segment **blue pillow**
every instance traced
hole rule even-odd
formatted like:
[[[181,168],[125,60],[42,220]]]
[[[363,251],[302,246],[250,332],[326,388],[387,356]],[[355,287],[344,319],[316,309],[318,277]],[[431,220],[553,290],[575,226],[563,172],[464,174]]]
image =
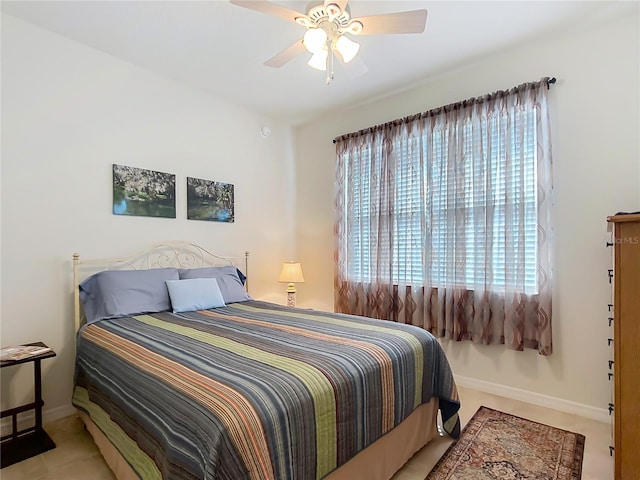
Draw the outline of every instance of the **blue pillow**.
[[[225,266],[221,267],[210,267],[191,269],[178,269],[180,279],[209,278],[215,278],[222,294],[225,304],[247,301],[252,299],[245,290],[239,276],[236,267],[232,266]]]
[[[162,269],[138,270],[116,270],[99,272],[89,277],[79,285],[81,299],[87,322],[91,323],[106,318],[116,318],[145,313],[152,313],[170,310],[171,305],[166,283],[166,280],[179,280],[178,270],[174,268],[166,268]]]
[[[165,281],[166,283],[174,313],[209,309],[226,306],[221,291],[215,278],[194,278],[196,279],[174,280]]]

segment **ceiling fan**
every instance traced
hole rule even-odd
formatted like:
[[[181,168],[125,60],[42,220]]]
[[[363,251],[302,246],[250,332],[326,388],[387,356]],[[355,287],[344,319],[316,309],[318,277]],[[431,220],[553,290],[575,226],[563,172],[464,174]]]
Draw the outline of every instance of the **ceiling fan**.
[[[333,60],[336,55],[341,62],[348,63],[354,59],[360,48],[358,43],[350,39],[347,35],[357,36],[362,35],[393,34],[422,33],[425,28],[428,11],[424,9],[352,18],[347,0],[324,0],[324,3],[309,7],[306,14],[280,6],[267,0],[229,0],[232,4],[285,19],[303,26],[307,29],[302,39],[296,42],[265,62],[266,66],[281,67],[297,55],[307,51],[312,55],[307,65],[319,70],[327,71],[327,85],[333,77]]]

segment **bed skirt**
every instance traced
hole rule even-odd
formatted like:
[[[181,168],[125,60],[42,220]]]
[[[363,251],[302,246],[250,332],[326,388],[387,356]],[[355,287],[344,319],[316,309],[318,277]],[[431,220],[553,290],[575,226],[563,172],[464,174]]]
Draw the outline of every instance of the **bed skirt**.
[[[429,403],[421,405],[399,425],[339,468],[326,476],[324,480],[351,480],[355,478],[365,478],[369,480],[388,480],[419,450],[438,434],[437,422],[438,406],[438,398],[433,398]],[[89,416],[82,411],[78,411],[79,416],[92,436],[106,462],[118,480],[139,480],[139,477],[97,426],[91,420]]]

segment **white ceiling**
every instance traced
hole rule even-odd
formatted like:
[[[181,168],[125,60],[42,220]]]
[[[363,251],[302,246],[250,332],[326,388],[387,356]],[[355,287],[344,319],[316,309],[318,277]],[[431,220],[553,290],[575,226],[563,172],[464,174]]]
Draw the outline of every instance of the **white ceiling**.
[[[306,65],[309,56],[306,52],[279,69],[263,66],[265,61],[300,38],[304,31],[303,27],[287,21],[233,5],[224,0],[178,1],[8,1],[2,0],[2,11],[162,75],[220,96],[268,116],[297,123],[328,110],[357,103],[420,83],[431,77],[497,51],[504,50],[523,42],[573,29],[586,28],[604,20],[633,11],[637,15],[638,1],[403,1],[350,0],[349,4],[354,17],[426,8],[429,13],[424,34],[368,36],[355,39],[362,45],[357,59],[367,65],[368,72],[358,75],[358,68],[336,64],[334,81],[325,85],[325,74]],[[280,5],[303,12],[308,10],[306,1],[276,1]],[[540,72],[542,77],[555,72]],[[309,5],[322,3],[316,0]]]

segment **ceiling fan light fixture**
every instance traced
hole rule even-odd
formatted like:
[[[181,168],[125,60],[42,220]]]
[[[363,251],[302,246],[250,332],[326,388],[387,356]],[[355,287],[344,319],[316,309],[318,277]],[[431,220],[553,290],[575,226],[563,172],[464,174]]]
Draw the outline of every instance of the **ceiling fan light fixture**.
[[[360,45],[352,40],[352,36],[362,35],[405,34],[424,33],[428,11],[423,9],[365,16],[352,19],[349,0],[309,0],[305,14],[279,5],[272,0],[229,0],[232,4],[252,10],[285,19],[306,28],[303,39],[297,41],[264,63],[267,67],[280,67],[302,52],[309,51],[312,55],[307,64],[313,68],[327,72],[326,80],[328,84],[333,78],[335,57],[345,63],[351,62],[359,52]]]
[[[310,28],[304,33],[303,43],[306,49],[311,53],[316,54],[320,52],[325,49],[327,40],[327,34],[324,29],[320,28]]]
[[[355,57],[359,50],[360,44],[351,40],[342,34],[335,42],[335,48],[342,58],[345,63],[350,62]]]
[[[327,67],[327,63],[328,51],[326,50],[321,50],[321,51],[313,53],[312,58],[306,63],[311,67],[318,70],[322,71],[326,71]]]

